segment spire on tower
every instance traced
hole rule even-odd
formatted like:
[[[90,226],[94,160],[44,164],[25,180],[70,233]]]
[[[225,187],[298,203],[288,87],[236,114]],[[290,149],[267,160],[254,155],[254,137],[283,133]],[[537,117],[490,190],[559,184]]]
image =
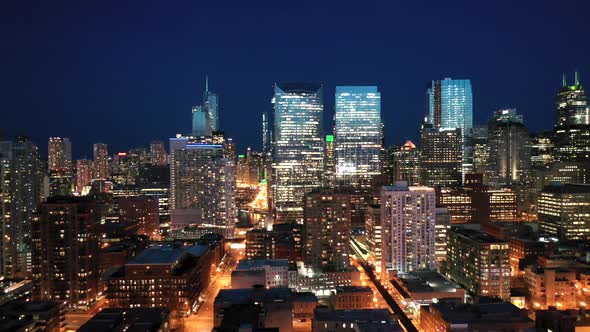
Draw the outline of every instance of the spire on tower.
[[[565,87],[567,86],[566,74],[564,72],[562,75],[562,86]]]
[[[575,86],[579,86],[580,85],[579,76],[579,72],[577,69],[575,72]]]
[[[208,92],[209,91],[208,88],[208,75],[206,75],[206,86],[205,91]]]

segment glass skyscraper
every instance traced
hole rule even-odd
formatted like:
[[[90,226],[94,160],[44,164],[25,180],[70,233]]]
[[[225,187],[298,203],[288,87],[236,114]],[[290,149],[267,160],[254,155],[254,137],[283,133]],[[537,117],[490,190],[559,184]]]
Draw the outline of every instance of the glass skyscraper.
[[[218,131],[220,130],[219,121],[219,99],[217,94],[213,92],[209,91],[208,84],[208,77],[206,77],[206,86],[203,98],[203,107],[209,118],[210,127],[212,132]]]
[[[381,96],[376,86],[337,86],[336,91],[335,129],[336,169],[336,179],[338,184],[343,186],[364,187],[369,186],[372,177],[381,174],[381,153],[382,133],[381,110]]]
[[[469,134],[473,124],[473,101],[471,84],[469,79],[463,80],[458,80],[447,78],[443,80],[436,80],[432,81],[427,91],[428,109],[428,122],[436,128],[461,128],[464,135]]]
[[[323,107],[323,88],[321,84],[309,83],[278,83],[274,85],[273,108],[273,160],[272,169],[273,173],[271,194],[272,205],[275,210],[278,222],[291,221],[301,221],[303,217],[303,208],[304,194],[322,186],[324,146],[322,131]]]

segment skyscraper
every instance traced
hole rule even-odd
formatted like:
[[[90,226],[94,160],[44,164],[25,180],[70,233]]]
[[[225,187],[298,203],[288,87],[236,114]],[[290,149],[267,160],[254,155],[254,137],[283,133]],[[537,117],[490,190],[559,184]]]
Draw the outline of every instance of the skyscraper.
[[[556,122],[554,130],[556,160],[560,162],[584,162],[590,159],[590,127],[590,107],[588,107],[584,89],[580,82],[579,75],[576,71],[574,85],[568,86],[565,76],[563,78],[563,85],[557,95],[556,102]]]
[[[530,174],[531,166],[531,139],[527,129],[524,125],[522,115],[517,115],[515,108],[496,111],[493,117],[488,121],[489,173],[488,180],[490,184],[498,186],[520,183],[526,183]]]
[[[157,166],[164,166],[168,164],[168,156],[163,142],[158,140],[157,140],[150,142],[150,160],[152,165]]]
[[[270,116],[268,112],[263,112],[262,115],[262,132],[263,138],[262,136],[263,152],[266,154],[270,154],[272,149],[272,121],[270,120]]]
[[[326,268],[336,270],[340,270],[348,267],[349,263],[351,220],[351,201],[350,196],[346,193],[335,192],[334,190],[326,189],[327,190],[316,191],[306,194],[305,201],[304,242],[305,240],[304,260],[307,265],[320,270]]]
[[[436,241],[435,192],[433,188],[417,186],[407,186],[407,182],[397,182],[395,186],[383,186],[381,193],[381,210],[382,258],[382,272],[390,271],[407,272],[418,269],[434,269],[436,254]]]
[[[187,212],[189,216],[188,224],[196,224],[211,228],[227,237],[232,237],[236,215],[234,194],[235,190],[235,173],[234,152],[231,148],[229,140],[224,139],[222,135],[201,139],[190,139],[186,137],[170,138],[170,171],[171,175],[170,192],[170,204],[172,211],[172,228],[182,228],[184,222],[175,217]]]
[[[429,124],[424,124],[421,130],[421,160],[422,174],[421,179],[424,184],[428,186],[443,189],[458,188],[462,182],[461,170],[462,162],[462,136],[460,128],[453,129],[435,128]]]
[[[545,186],[539,195],[538,202],[538,210],[541,229],[544,233],[558,238],[562,240],[590,240],[590,220],[587,215],[590,215],[590,185],[580,184],[567,184],[553,183]]]
[[[335,130],[336,168],[336,180],[338,185],[356,187],[369,187],[371,179],[375,176],[381,174],[382,123],[381,118],[381,96],[376,86],[336,86]]]
[[[321,84],[307,83],[278,83],[274,85],[273,108],[273,147],[272,204],[279,222],[288,221],[302,221],[303,211],[304,194],[322,186],[324,147],[322,131],[323,107],[323,89]]]
[[[94,166],[93,175],[93,179],[104,180],[109,177],[109,161],[108,148],[107,144],[101,143],[95,143],[93,148],[94,152],[94,157],[93,168]]]
[[[31,222],[34,209],[41,200],[42,192],[42,184],[44,173],[37,146],[26,137],[18,137],[14,140],[0,142],[0,184],[1,212],[0,216],[1,226],[2,244],[1,248],[2,252],[0,264],[2,276],[24,276],[30,272],[31,249]]]
[[[336,168],[335,161],[336,163],[335,156],[335,142],[334,135],[326,135],[325,140],[325,146],[324,169],[324,182],[323,186],[326,188],[333,188],[335,185],[335,172]]]
[[[408,140],[398,151],[392,152],[392,175],[393,181],[405,181],[410,185],[418,185],[420,182],[420,152],[414,143]]]
[[[461,128],[464,134],[468,134],[473,125],[473,104],[471,83],[469,79],[459,80],[448,78],[442,80],[433,80],[427,90],[428,112],[428,121],[436,128]]]
[[[220,131],[219,116],[219,98],[217,94],[209,90],[208,76],[206,76],[206,83],[205,90],[203,98],[203,108],[207,115],[208,115],[210,127],[212,132]]]
[[[210,119],[205,108],[201,106],[194,106],[192,109],[192,136],[209,136],[212,134],[211,125]]]
[[[71,173],[72,167],[72,150],[71,143],[69,138],[51,137],[50,136],[48,146],[48,171],[58,171],[66,173]]]

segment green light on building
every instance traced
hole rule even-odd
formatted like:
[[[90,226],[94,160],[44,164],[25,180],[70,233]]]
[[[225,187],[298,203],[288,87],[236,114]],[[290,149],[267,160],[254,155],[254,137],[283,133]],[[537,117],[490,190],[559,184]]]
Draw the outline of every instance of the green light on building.
[[[267,184],[267,180],[266,179],[262,179],[260,182],[260,184]]]
[[[237,156],[239,157],[237,158],[245,158],[245,155],[241,154]]]
[[[333,142],[334,140],[334,135],[326,135],[326,142]]]

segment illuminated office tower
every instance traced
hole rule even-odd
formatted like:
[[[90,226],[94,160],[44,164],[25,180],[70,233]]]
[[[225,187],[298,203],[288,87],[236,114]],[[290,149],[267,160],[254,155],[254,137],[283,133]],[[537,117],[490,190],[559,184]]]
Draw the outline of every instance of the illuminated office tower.
[[[461,128],[464,134],[468,134],[473,126],[473,111],[472,90],[470,80],[459,80],[447,78],[443,80],[433,80],[427,90],[428,114],[428,121],[436,128]]]
[[[325,140],[325,147],[324,170],[324,187],[329,188],[333,188],[335,185],[335,144],[334,135],[326,135]]]
[[[42,186],[44,175],[44,167],[39,155],[37,146],[26,137],[18,137],[13,140],[0,142],[0,196],[2,203],[0,207],[0,215],[2,242],[1,248],[0,266],[2,275],[8,277],[22,277],[30,273],[31,247],[31,224],[33,213],[42,198]]]
[[[109,161],[108,148],[107,144],[101,143],[95,143],[93,148],[94,152],[94,157],[93,168],[94,166],[93,175],[93,179],[104,180],[109,177]]]
[[[410,185],[418,185],[420,182],[420,152],[416,147],[414,143],[408,140],[398,151],[392,151],[392,169],[393,181],[405,181]]]
[[[203,225],[203,227],[210,227],[226,237],[232,237],[236,215],[234,193],[235,195],[235,167],[233,151],[230,140],[225,140],[221,134],[203,139],[195,139],[180,136],[170,139],[170,205],[172,212],[172,229],[181,228],[186,225],[182,223]],[[187,219],[180,216],[189,217]]]
[[[554,137],[553,132],[540,132],[532,135],[531,140],[531,164],[533,168],[538,169],[542,169],[550,166],[555,161],[554,142]]]
[[[515,108],[496,111],[493,117],[488,121],[489,171],[489,176],[488,180],[491,185],[501,186],[522,183],[527,183],[531,168],[531,140],[527,129],[523,123],[523,116],[516,114]]]
[[[508,241],[498,239],[483,232],[465,227],[452,226],[447,233],[448,240],[446,265],[445,272],[448,277],[458,282],[476,296],[497,297],[506,300],[510,299],[510,280],[511,276],[510,257],[510,250]]]
[[[305,199],[304,240],[305,244],[304,255],[305,264],[315,269],[325,269],[341,270],[349,267],[351,219],[351,200],[349,194],[336,192],[327,188],[326,190],[316,191],[306,194]]]
[[[382,186],[381,197],[382,256],[382,272],[390,271],[405,272],[420,269],[434,269],[436,254],[436,237],[435,192],[433,188],[418,186],[408,186],[406,182],[400,181],[394,186]]]
[[[436,129],[440,128],[449,129],[460,128],[463,136],[463,150],[462,173],[469,173],[473,168],[472,144],[470,140],[471,136],[471,130],[473,126],[473,100],[471,83],[469,79],[456,79],[446,78],[443,80],[436,80],[432,81],[427,91],[428,122]]]
[[[210,119],[204,107],[200,106],[194,106],[192,109],[192,136],[210,136],[212,133]]]
[[[152,165],[155,166],[164,166],[168,164],[168,156],[163,142],[158,140],[150,142],[150,160]]]
[[[87,159],[81,159],[76,161],[76,192],[80,194],[88,192],[87,188],[89,188],[91,184],[92,180],[93,162]]]
[[[203,98],[203,108],[205,112],[208,116],[210,127],[212,132],[220,131],[219,116],[219,98],[217,94],[209,90],[208,76],[206,76],[206,83],[205,90]]]
[[[51,137],[50,136],[48,146],[48,171],[58,171],[66,173],[71,173],[72,167],[72,150],[71,143],[69,138]]]
[[[316,188],[321,187],[324,168],[324,139],[322,133],[323,105],[323,89],[321,84],[307,83],[278,83],[274,85],[273,108],[273,119],[272,184],[272,205],[275,211],[277,222],[302,221],[303,211],[304,195]]]
[[[381,119],[381,96],[376,86],[336,86],[335,130],[336,168],[336,180],[339,186],[368,187],[372,178],[381,173],[382,124]]]
[[[421,181],[427,186],[442,189],[449,189],[461,187],[462,179],[462,141],[461,129],[456,129],[434,128],[429,124],[424,124],[421,130],[421,157],[422,177]]]
[[[263,112],[262,115],[262,132],[263,138],[262,136],[263,152],[266,154],[270,154],[272,149],[272,121],[270,120],[270,116],[268,112]]]
[[[538,202],[538,212],[541,229],[544,233],[558,238],[561,240],[589,240],[590,238],[590,205],[590,185],[584,184],[569,184],[553,183],[543,188],[539,195]]]
[[[554,129],[555,135],[555,146],[556,160],[562,162],[584,162],[590,160],[590,109],[587,105],[586,95],[583,86],[581,85],[578,72],[576,71],[574,85],[568,86],[565,76],[563,78],[563,85],[556,98],[556,124]]]

